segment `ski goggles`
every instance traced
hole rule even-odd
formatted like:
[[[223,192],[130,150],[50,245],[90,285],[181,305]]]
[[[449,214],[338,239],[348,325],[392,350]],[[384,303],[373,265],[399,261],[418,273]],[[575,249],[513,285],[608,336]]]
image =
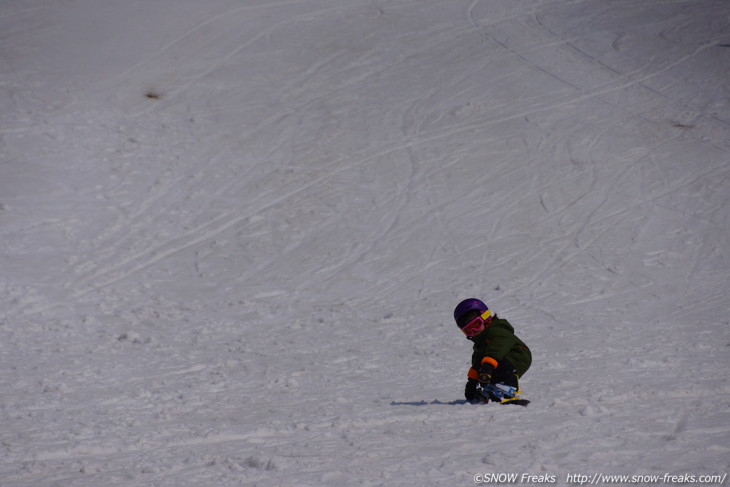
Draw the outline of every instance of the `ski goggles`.
[[[460,328],[465,335],[470,338],[480,333],[483,329],[484,324],[491,319],[491,310],[487,310],[482,314],[476,317]]]

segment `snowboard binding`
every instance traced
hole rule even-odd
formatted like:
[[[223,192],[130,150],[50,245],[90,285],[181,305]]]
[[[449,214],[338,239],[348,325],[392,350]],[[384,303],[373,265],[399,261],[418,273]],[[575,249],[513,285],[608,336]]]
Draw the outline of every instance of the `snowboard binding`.
[[[483,402],[494,402],[502,404],[513,404],[526,406],[530,401],[521,397],[520,395],[521,391],[514,387],[499,383],[497,384],[489,384],[477,388],[477,392],[480,397],[483,398]]]

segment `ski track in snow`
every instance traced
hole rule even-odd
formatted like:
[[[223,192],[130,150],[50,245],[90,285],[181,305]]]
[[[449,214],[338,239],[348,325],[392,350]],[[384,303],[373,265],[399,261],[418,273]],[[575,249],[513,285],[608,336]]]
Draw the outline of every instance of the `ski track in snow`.
[[[192,485],[472,485],[477,473],[555,474],[557,485],[567,485],[567,474],[724,474],[730,470],[728,278],[730,181],[730,48],[730,5],[726,2],[570,1],[336,1],[94,2],[87,0],[55,4],[20,0],[0,14],[0,47],[4,60],[0,124],[0,368],[0,486]],[[484,298],[531,347],[536,361],[522,382],[529,408],[470,404],[461,399],[471,350],[450,321],[456,302],[471,295]]]

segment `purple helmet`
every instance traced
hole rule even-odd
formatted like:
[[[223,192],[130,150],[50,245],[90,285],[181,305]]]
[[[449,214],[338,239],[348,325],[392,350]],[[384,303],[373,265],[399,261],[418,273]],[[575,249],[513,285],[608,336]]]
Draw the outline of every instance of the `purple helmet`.
[[[454,311],[454,318],[458,326],[459,322],[459,318],[468,312],[476,310],[481,314],[485,312],[489,309],[486,304],[480,300],[475,298],[470,298],[465,300],[464,300],[457,305]]]

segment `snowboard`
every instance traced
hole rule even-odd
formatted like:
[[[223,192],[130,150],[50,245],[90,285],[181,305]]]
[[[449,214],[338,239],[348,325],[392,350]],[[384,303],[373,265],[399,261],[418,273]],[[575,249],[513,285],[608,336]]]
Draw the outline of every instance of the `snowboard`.
[[[500,401],[493,401],[488,398],[484,397],[485,398],[480,398],[470,401],[468,401],[477,404],[484,403],[482,404],[493,403],[505,405],[511,404],[512,405],[517,405],[525,407],[530,404],[530,400],[522,398],[518,398],[504,399]]]

